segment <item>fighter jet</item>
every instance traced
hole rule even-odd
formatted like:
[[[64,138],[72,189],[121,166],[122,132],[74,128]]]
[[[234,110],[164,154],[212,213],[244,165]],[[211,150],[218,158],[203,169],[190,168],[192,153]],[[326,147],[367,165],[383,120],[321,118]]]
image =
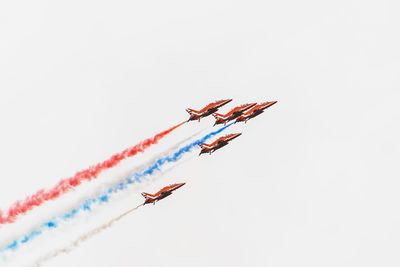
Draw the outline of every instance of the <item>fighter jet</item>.
[[[239,106],[234,108],[224,115],[223,114],[215,113],[212,115],[214,116],[216,120],[214,126],[218,124],[225,124],[230,121],[235,119],[240,116],[247,110],[251,108],[257,104],[255,103],[249,103],[251,104],[247,104]]]
[[[249,120],[263,113],[265,109],[266,109],[278,102],[276,101],[270,101],[272,102],[267,102],[256,105],[247,111],[236,119],[235,123],[244,121],[245,123]]]
[[[219,100],[209,104],[200,110],[199,111],[189,108],[186,109],[186,111],[190,114],[190,118],[187,121],[196,120],[200,121],[200,119],[208,116],[212,114],[217,111],[221,107],[232,101],[232,99],[229,99],[225,100]]]
[[[154,203],[172,194],[173,191],[185,185],[185,183],[177,183],[179,184],[175,184],[169,185],[163,188],[156,193],[154,194],[147,193],[143,192],[141,196],[145,197],[145,201],[143,204],[143,205],[151,203],[156,204]]]
[[[208,153],[210,154],[230,143],[228,142],[236,138],[242,134],[240,133],[235,133],[233,134],[229,134],[225,136],[221,137],[215,141],[210,144],[203,143],[198,145],[202,148],[202,149],[199,155],[199,156],[204,153]]]

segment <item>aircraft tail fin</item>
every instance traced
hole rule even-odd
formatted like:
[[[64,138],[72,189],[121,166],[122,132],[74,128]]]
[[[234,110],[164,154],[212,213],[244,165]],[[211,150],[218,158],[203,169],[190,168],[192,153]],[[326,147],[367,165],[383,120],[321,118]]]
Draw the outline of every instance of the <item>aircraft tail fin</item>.
[[[213,115],[215,119],[223,119],[226,117],[222,114],[218,113],[214,113],[211,115]]]
[[[190,108],[187,108],[186,110],[190,115],[194,114],[198,115],[200,113],[198,111]]]
[[[205,143],[203,143],[199,144],[200,148],[203,149],[211,149],[211,146],[210,145]]]
[[[208,150],[206,145],[204,144],[199,144],[200,148],[201,146],[201,152],[200,150],[199,156],[204,153],[207,153]]]
[[[145,199],[153,197],[155,196],[149,193],[143,192],[140,194],[145,198],[147,198]]]
[[[145,192],[142,192],[141,194],[145,199],[144,203],[142,204],[145,205],[149,203],[151,203],[155,204],[156,198],[156,196]]]

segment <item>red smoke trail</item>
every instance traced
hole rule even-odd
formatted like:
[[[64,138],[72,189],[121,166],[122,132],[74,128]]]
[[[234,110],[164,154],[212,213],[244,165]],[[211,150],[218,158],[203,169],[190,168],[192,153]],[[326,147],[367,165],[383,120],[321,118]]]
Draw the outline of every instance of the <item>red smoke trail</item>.
[[[17,201],[4,213],[0,210],[0,224],[12,223],[16,220],[18,216],[24,214],[37,206],[41,205],[47,201],[53,200],[74,188],[78,186],[85,181],[89,181],[96,178],[101,172],[115,166],[123,160],[144,151],[152,145],[157,144],[158,141],[185,123],[187,121],[184,121],[150,138],[146,139],[132,147],[129,148],[119,153],[115,154],[108,159],[84,170],[78,172],[73,176],[62,180],[56,185],[50,189],[41,189],[34,194],[25,198],[23,201]]]

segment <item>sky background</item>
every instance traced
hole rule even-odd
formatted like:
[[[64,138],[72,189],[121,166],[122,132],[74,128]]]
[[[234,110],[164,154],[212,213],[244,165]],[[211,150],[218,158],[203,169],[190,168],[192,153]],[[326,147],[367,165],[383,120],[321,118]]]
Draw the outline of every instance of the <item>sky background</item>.
[[[275,266],[399,266],[400,232],[400,201],[399,140],[400,58],[399,1],[201,1],[80,1],[56,2],[50,1],[3,1],[0,5],[0,158],[1,165],[0,208],[5,209],[16,200],[41,188],[56,184],[61,178],[66,177],[187,118],[186,107],[197,109],[214,100],[231,98],[235,100],[219,111],[226,112],[236,104],[277,100],[277,104],[262,115],[244,125],[233,125],[227,132],[243,132],[242,136],[211,156],[196,157],[198,152],[142,189],[151,192],[172,182],[186,182],[185,186],[157,205],[144,207],[68,254],[56,258],[44,266],[177,266]],[[139,190],[111,203],[92,216],[85,216],[64,229],[47,235],[17,255],[21,261],[35,254],[38,247],[48,250],[99,224],[142,201]],[[129,169],[200,130],[212,131],[212,117],[185,125],[148,152],[121,167]],[[44,212],[30,215],[33,220],[52,215]],[[3,227],[0,232],[3,238],[10,233]]]

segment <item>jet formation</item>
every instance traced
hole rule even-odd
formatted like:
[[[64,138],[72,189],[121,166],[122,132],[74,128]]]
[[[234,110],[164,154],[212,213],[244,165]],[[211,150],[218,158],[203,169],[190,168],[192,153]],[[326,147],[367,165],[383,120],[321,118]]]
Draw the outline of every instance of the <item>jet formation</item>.
[[[246,122],[251,119],[252,119],[261,114],[268,108],[277,103],[277,101],[270,101],[257,104],[258,103],[250,103],[237,106],[231,109],[231,110],[224,114],[217,113],[218,109],[232,101],[232,99],[225,100],[216,101],[207,105],[199,111],[189,108],[185,110],[190,114],[188,122],[192,120],[196,120],[200,121],[200,119],[212,114],[215,119],[214,126],[219,124],[223,124],[225,125],[229,122],[234,121],[234,123],[242,122]],[[224,136],[209,144],[205,143],[199,144],[201,148],[200,155],[206,153],[211,154],[217,150],[225,146],[232,140],[236,138],[242,134],[240,133],[235,133]]]
[[[232,99],[228,99],[224,100],[219,100],[208,104],[200,110],[196,110],[191,108],[186,109],[190,116],[187,122],[194,120],[200,120],[212,114],[215,119],[214,126],[219,124],[223,124],[225,125],[229,122],[235,120],[235,123],[240,122],[246,122],[251,119],[263,113],[265,109],[266,109],[277,103],[277,101],[273,101],[265,102],[259,104],[255,103],[250,103],[237,106],[231,109],[231,110],[224,114],[216,113],[220,108],[225,105],[232,101]]]
[[[219,100],[208,104],[199,110],[188,108],[186,110],[190,116],[187,122],[195,120],[200,121],[201,119],[211,115],[215,118],[214,126],[220,124],[226,125],[229,122],[234,121],[234,123],[243,122],[247,123],[247,121],[258,116],[273,105],[277,103],[277,101],[269,101],[257,104],[258,103],[250,103],[237,106],[231,109],[231,110],[224,114],[216,113],[220,108],[232,101],[232,99],[228,99],[224,100]],[[205,143],[199,144],[201,150],[199,155],[208,153],[210,155],[217,150],[229,144],[229,142],[243,134],[241,133],[232,133],[221,137],[209,144]],[[185,183],[179,183],[166,186],[154,194],[147,193],[143,192],[142,194],[145,199],[143,205],[152,203],[154,204],[158,201],[172,194],[173,191],[185,185]]]

